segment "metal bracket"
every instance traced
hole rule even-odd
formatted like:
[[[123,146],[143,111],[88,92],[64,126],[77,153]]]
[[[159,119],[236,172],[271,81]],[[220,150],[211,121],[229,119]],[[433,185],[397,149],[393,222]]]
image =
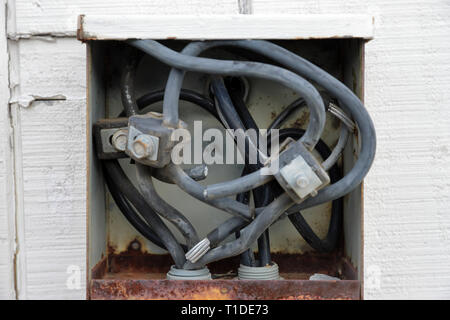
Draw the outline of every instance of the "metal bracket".
[[[319,162],[306,148],[300,141],[290,143],[280,155],[278,159],[280,169],[274,176],[282,187],[295,202],[298,203],[302,202],[307,196],[315,196],[320,189],[329,184],[330,180],[328,175]]]

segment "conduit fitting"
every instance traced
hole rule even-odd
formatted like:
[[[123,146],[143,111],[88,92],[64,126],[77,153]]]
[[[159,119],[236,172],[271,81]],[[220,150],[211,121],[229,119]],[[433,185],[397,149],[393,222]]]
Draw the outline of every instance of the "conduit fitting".
[[[206,266],[202,269],[193,270],[179,269],[172,265],[166,277],[169,280],[211,280],[211,274],[208,268]]]
[[[254,267],[246,266],[241,264],[238,270],[238,276],[239,280],[277,280],[282,279],[279,274],[279,269],[276,263],[272,261],[271,265],[260,267]]]

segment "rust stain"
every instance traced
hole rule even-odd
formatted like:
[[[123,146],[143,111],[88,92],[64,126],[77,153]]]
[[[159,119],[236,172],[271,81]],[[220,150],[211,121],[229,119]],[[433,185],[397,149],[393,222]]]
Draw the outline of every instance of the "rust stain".
[[[305,124],[309,118],[309,113],[307,112],[303,112],[292,124],[291,126],[297,128],[302,128]]]
[[[322,300],[337,299],[342,300],[359,299],[359,280],[337,281],[282,280],[258,281],[248,280],[244,281],[238,280],[204,280],[200,281],[178,280],[101,280],[95,279],[91,282],[90,291],[92,299],[129,299],[140,300],[147,299],[152,300],[169,299],[178,300],[182,299],[197,300],[227,300],[231,299],[256,300]]]
[[[213,287],[209,288],[206,288],[197,293],[192,294],[191,298],[194,300],[228,300],[232,298],[227,294],[225,294],[229,291],[225,288]]]
[[[84,42],[85,39],[82,37],[84,37],[83,24],[85,15],[80,15],[78,16],[77,25],[77,29],[76,36],[77,40]]]
[[[163,299],[222,300],[237,299],[266,300],[270,299],[293,300],[340,299],[360,299],[360,281],[356,280],[356,271],[350,263],[339,250],[333,253],[321,254],[313,252],[303,254],[273,253],[271,258],[279,264],[281,276],[285,279],[268,281],[254,280],[238,280],[235,275],[228,278],[219,278],[212,280],[191,281],[187,280],[165,280],[166,273],[173,261],[169,255],[158,255],[146,253],[139,240],[135,238],[128,245],[125,251],[118,253],[116,248],[108,245],[108,256],[100,261],[92,270],[89,288],[89,299],[123,299],[140,300],[149,299],[154,300]],[[234,272],[239,264],[239,256],[208,264],[212,274],[224,274]],[[314,273],[322,273],[350,280],[330,281],[309,281],[309,276]]]

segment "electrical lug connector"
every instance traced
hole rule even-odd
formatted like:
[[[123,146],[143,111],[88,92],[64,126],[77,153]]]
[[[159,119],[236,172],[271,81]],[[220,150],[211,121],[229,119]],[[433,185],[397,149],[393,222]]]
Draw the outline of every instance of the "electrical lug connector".
[[[329,184],[330,179],[327,173],[316,159],[306,148],[301,142],[292,142],[280,155],[278,159],[279,163],[279,170],[275,175],[275,177],[281,186],[296,203],[301,203],[307,196],[315,196],[319,190]]]
[[[101,119],[93,125],[93,137],[95,144],[95,148],[98,159],[107,160],[125,158],[128,156],[124,153],[127,142],[128,128],[127,129],[128,122],[128,118],[116,118],[112,119]]]
[[[173,131],[179,128],[187,128],[186,124],[180,120],[178,128],[173,128],[166,126],[163,122],[162,114],[155,112],[150,112],[144,115],[137,115],[129,117],[128,128],[128,142],[125,153],[138,162],[152,167],[161,168],[170,163],[171,157],[171,152],[176,142],[171,140],[171,138]]]

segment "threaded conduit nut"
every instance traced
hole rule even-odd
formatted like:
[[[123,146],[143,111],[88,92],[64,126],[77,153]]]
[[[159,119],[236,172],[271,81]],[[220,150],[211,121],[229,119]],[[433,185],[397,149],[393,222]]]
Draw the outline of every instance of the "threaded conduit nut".
[[[206,267],[202,269],[193,270],[179,269],[172,265],[169,271],[165,277],[169,280],[211,280],[211,274],[208,268]]]
[[[274,261],[270,265],[262,267],[254,267],[246,266],[241,264],[238,270],[238,278],[241,280],[277,280],[282,279],[279,274],[279,270],[278,266]]]

